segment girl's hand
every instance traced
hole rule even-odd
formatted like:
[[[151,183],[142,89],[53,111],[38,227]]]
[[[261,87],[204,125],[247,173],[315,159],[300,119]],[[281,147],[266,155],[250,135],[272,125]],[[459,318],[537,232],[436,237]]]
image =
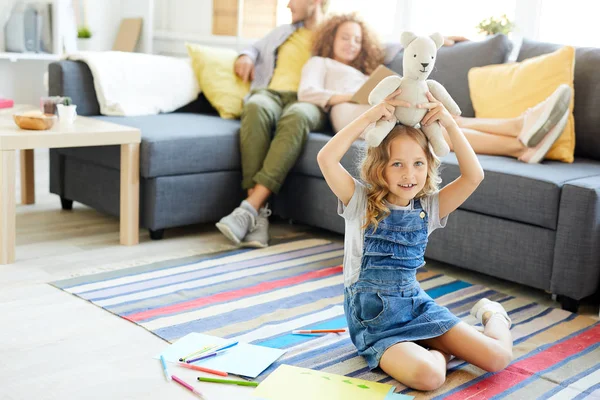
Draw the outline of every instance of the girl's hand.
[[[428,103],[423,103],[416,106],[419,108],[427,108],[428,111],[423,118],[421,122],[421,126],[427,126],[435,122],[435,121],[439,121],[443,127],[448,128],[453,125],[457,125],[455,120],[442,103],[435,99],[431,93],[427,92]]]
[[[396,107],[411,107],[410,103],[400,100],[394,98],[401,93],[401,89],[398,89],[392,93],[385,98],[382,102],[374,106],[367,111],[366,111],[364,115],[370,123],[374,123],[380,120],[385,120],[389,121],[395,118],[394,113]]]

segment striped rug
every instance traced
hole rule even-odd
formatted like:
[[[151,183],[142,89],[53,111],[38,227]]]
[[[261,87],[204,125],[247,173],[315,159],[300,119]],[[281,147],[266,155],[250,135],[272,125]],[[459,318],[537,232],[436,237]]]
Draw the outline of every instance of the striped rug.
[[[346,326],[343,310],[342,243],[322,239],[303,239],[275,244],[265,249],[241,249],[208,255],[190,257],[56,282],[51,284],[139,325],[171,343],[191,332],[199,332],[288,350],[285,355],[261,375],[262,379],[279,365],[283,363],[396,385],[400,390],[419,399],[502,399],[584,399],[600,398],[600,325],[594,320],[558,309],[548,308],[424,269],[418,273],[418,278],[426,292],[468,323],[476,323],[469,314],[470,307],[483,296],[501,302],[508,311],[513,321],[514,352],[515,360],[506,370],[495,374],[488,373],[458,360],[451,361],[446,384],[436,392],[420,393],[406,388],[378,370],[370,372],[346,335],[329,335],[318,337],[291,335],[291,330],[305,328],[322,329]]]

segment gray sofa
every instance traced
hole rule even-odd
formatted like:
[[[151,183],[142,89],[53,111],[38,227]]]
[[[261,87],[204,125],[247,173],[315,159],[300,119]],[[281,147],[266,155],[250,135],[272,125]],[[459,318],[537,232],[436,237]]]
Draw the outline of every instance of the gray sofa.
[[[575,76],[576,161],[572,164],[547,162],[537,165],[527,165],[510,158],[479,155],[486,174],[484,182],[464,205],[453,213],[446,228],[431,235],[426,257],[558,294],[564,309],[576,310],[579,300],[596,292],[600,282],[600,112],[600,49],[577,49]],[[176,112],[152,116],[123,118],[100,116],[90,71],[84,63],[61,60],[49,65],[50,95],[71,96],[81,114],[140,128],[142,133],[140,161],[140,225],[150,230],[151,238],[160,239],[165,228],[215,221],[232,210],[242,199],[238,129],[240,121],[220,119],[203,97]],[[63,208],[70,209],[74,200],[114,216],[119,214],[119,147],[103,147],[59,149],[50,151],[50,190],[61,197]],[[275,215],[343,234],[344,222],[336,213],[336,200],[328,188],[316,163],[316,154],[331,136],[330,132],[310,133],[306,147],[279,195],[273,199]],[[467,116],[475,115],[469,96],[467,72],[472,67],[506,62],[511,49],[511,43],[502,34],[481,42],[463,43],[440,50],[435,70],[431,77],[445,86]],[[525,40],[520,50],[519,60],[553,51],[558,46]],[[459,175],[456,157],[452,153],[443,160],[442,178],[445,184]],[[362,144],[357,142],[343,160],[343,164],[356,176],[356,165]],[[401,73],[402,57],[401,51],[388,66]]]

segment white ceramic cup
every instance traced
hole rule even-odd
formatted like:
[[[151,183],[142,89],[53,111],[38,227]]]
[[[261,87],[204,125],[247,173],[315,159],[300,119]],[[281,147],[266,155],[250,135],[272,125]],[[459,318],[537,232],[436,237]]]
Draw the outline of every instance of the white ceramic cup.
[[[77,115],[76,110],[77,105],[70,105],[66,106],[62,104],[57,104],[57,109],[60,123],[71,124],[75,121]]]

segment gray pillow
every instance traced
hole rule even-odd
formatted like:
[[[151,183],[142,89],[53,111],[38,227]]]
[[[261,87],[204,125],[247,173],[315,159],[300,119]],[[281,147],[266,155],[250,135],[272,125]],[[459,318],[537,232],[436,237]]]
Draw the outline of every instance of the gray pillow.
[[[575,151],[576,156],[600,160],[600,115],[598,111],[600,107],[600,48],[576,48],[574,80],[575,105],[574,109],[575,127],[575,140],[576,144]],[[520,50],[517,61],[522,61],[526,59],[556,51],[563,46],[556,44],[544,43],[525,39]]]
[[[461,108],[462,116],[469,117],[474,117],[474,111],[470,97],[468,82],[468,72],[471,68],[494,64],[506,63],[513,45],[505,35],[496,35],[488,39],[478,42],[461,42],[449,47],[444,46],[439,49],[435,67],[429,78],[437,81],[442,84]],[[402,70],[403,51],[400,51],[396,56],[387,66],[402,76]]]

